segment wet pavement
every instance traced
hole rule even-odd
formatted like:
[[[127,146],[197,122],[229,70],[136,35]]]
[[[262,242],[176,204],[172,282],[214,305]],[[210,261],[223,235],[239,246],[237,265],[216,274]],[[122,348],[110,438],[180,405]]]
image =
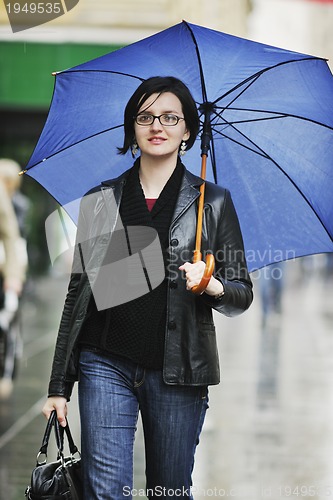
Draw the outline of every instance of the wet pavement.
[[[222,384],[210,388],[210,404],[196,457],[193,492],[195,500],[224,497],[247,500],[300,498],[320,500],[333,498],[333,276],[329,281],[323,278],[323,257],[305,261],[306,280],[299,262],[288,263],[284,269],[284,288],[281,314],[273,313],[264,322],[262,313],[259,289],[260,280],[255,279],[256,299],[251,309],[240,317],[231,319],[216,316],[221,364]],[[41,412],[46,393],[57,327],[67,284],[62,277],[43,278],[29,288],[23,311],[24,351],[12,394],[7,400],[0,401],[0,500],[18,500],[24,498],[24,494],[45,427],[45,422]],[[135,450],[135,487],[139,496],[144,486],[144,467],[142,433],[139,425]],[[75,392],[69,407],[69,417],[75,440],[79,443],[79,423]],[[51,459],[55,451],[52,446],[48,452]]]

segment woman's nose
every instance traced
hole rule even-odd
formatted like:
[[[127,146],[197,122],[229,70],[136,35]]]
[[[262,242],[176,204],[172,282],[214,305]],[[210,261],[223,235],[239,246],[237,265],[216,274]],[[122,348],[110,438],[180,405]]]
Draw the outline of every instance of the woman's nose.
[[[160,122],[158,117],[154,117],[153,123],[152,123],[150,127],[152,131],[153,130],[162,130],[162,126]]]

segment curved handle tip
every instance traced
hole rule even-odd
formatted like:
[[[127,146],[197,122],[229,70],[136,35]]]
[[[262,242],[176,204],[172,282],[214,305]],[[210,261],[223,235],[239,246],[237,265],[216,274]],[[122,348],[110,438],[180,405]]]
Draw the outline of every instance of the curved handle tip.
[[[202,278],[199,284],[191,288],[191,290],[194,294],[199,295],[204,292],[209,282],[214,271],[215,264],[215,260],[213,254],[207,254],[206,259],[206,265],[204,273]]]

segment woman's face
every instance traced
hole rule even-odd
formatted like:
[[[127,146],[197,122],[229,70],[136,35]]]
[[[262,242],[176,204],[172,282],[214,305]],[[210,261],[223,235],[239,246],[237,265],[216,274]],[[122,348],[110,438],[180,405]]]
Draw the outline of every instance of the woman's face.
[[[179,120],[177,125],[171,126],[162,125],[156,117],[151,125],[142,125],[134,124],[135,138],[140,149],[142,158],[147,157],[166,158],[177,157],[181,142],[188,140],[190,135],[186,128],[186,124],[184,119]],[[173,114],[180,118],[184,118],[181,103],[177,96],[170,92],[166,92],[161,94],[152,94],[139,110],[138,114],[159,116],[163,114]]]

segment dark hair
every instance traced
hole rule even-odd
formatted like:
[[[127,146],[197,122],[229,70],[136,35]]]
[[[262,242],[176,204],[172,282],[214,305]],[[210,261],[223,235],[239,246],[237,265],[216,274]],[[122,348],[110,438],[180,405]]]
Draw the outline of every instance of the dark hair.
[[[196,104],[187,86],[180,80],[174,77],[162,77],[158,76],[149,78],[141,83],[129,100],[126,106],[124,114],[124,139],[123,148],[118,148],[119,154],[125,154],[132,147],[135,136],[134,129],[134,118],[142,106],[153,93],[161,94],[167,92],[173,93],[181,102],[187,129],[190,134],[189,138],[186,142],[186,150],[190,149],[193,145],[199,131],[199,127],[200,123]]]

